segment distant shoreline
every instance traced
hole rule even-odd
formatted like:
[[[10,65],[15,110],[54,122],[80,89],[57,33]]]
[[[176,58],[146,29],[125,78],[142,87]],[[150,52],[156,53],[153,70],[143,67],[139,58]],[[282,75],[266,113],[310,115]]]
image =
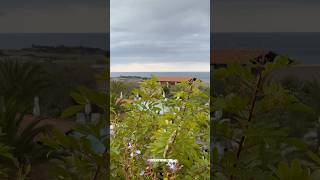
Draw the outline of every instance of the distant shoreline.
[[[61,45],[68,46],[81,46],[86,47],[99,48],[104,50],[108,50],[110,46],[109,44],[110,38],[109,33],[0,33],[0,49],[19,49],[29,47],[33,44],[39,44],[49,46],[57,46]]]
[[[132,78],[136,77],[145,78],[149,78],[153,75],[158,76],[176,76],[181,77],[186,76],[190,77],[195,77],[205,82],[210,82],[210,72],[111,72],[110,77],[113,78],[127,77],[131,77]]]
[[[49,65],[53,63],[59,65],[76,63],[75,65],[79,63],[82,64],[87,64],[89,68],[92,68],[98,70],[105,68],[105,66],[109,64],[109,59],[110,55],[109,51],[104,50],[99,48],[95,48],[82,46],[63,46],[65,45],[55,46],[32,45],[32,46],[28,48],[14,49],[0,49],[0,60],[13,60],[19,62],[42,63]]]

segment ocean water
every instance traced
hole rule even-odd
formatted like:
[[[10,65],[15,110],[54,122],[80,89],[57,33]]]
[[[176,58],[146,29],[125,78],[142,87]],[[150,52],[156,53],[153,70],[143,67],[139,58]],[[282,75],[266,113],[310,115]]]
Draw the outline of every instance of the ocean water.
[[[317,33],[213,33],[211,37],[211,47],[217,49],[230,48],[253,49],[261,49],[273,51],[279,54],[284,55],[288,55],[290,58],[295,59],[307,64],[320,64],[320,33],[316,32]]]
[[[210,72],[111,72],[111,77],[129,76],[149,77],[151,77],[152,75],[159,76],[188,76],[195,77],[201,80],[206,82],[210,82]]]
[[[310,64],[320,63],[320,33],[316,32],[317,33],[213,33],[211,37],[211,47],[216,49],[229,48],[257,49],[261,49],[273,51],[282,55],[287,55],[291,58]],[[12,49],[27,48],[32,46],[32,44],[38,45],[57,46],[61,45],[70,46],[82,46],[105,49],[109,49],[109,33],[0,33],[0,49]]]
[[[67,46],[83,46],[87,47],[105,49],[109,49],[109,34],[105,33],[0,33],[0,49],[12,49],[29,48],[33,45],[54,46],[58,46],[62,45]]]

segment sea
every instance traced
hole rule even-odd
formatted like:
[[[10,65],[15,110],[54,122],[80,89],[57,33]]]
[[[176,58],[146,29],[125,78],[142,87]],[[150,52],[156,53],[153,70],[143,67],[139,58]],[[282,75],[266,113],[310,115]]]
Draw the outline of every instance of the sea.
[[[29,48],[33,45],[52,46],[58,46],[62,45],[67,46],[81,46],[94,48],[98,48],[106,50],[110,49],[109,48],[109,33],[0,33],[0,49],[14,49]]]
[[[195,77],[205,82],[210,82],[210,72],[111,72],[111,77],[129,76],[148,77],[146,78],[153,76],[151,75],[160,76],[184,76]]]
[[[300,32],[296,33],[288,32],[284,32],[280,33],[211,33],[211,48],[214,49],[236,48],[241,49],[260,49],[274,52],[281,55],[287,55],[289,58],[294,59],[306,64],[320,64],[320,32]]]
[[[230,48],[253,49],[261,49],[275,52],[282,55],[286,55],[293,59],[299,60],[301,62],[309,64],[320,64],[320,32],[313,32],[289,33],[283,32],[285,33],[212,33],[211,40],[211,48],[219,49]],[[65,46],[81,46],[105,49],[109,49],[109,33],[0,33],[0,49],[14,49],[27,48],[33,45],[56,46],[64,45]]]

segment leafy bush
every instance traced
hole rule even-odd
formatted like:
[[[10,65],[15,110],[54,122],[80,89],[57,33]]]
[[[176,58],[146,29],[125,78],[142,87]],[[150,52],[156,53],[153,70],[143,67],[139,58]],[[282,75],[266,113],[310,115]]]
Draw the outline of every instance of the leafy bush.
[[[274,62],[270,62],[263,66],[259,65],[253,66],[243,66],[236,64],[232,64],[225,68],[215,70],[214,75],[214,80],[219,83],[214,84],[211,110],[212,112],[212,141],[213,147],[212,154],[212,170],[216,179],[281,179],[283,180],[295,178],[300,179],[311,179],[311,174],[309,171],[315,172],[317,168],[310,166],[310,158],[306,158],[306,154],[313,154],[303,140],[301,134],[309,132],[307,127],[300,135],[295,128],[295,123],[301,123],[314,118],[314,109],[302,102],[296,94],[285,87],[279,81],[269,80],[269,75],[276,69],[288,66],[288,60],[284,57],[277,57]],[[293,159],[301,159],[293,161],[292,168],[285,164]],[[215,88],[218,84],[224,86]],[[303,162],[303,169],[299,161]]]
[[[157,82],[156,76],[151,79],[144,81],[139,89],[134,90],[131,98],[123,104],[127,111],[121,114],[114,114],[111,120],[113,126],[111,140],[111,174],[113,178],[122,179],[161,179],[165,178],[174,179],[209,179],[209,155],[208,151],[209,141],[209,97],[204,93],[198,89],[198,82],[191,84],[186,82],[178,85],[179,91],[175,92],[172,98],[163,97],[163,89]],[[152,158],[167,159],[176,159],[177,163],[170,164],[162,163],[156,163],[150,164],[147,160]],[[203,104],[204,100],[208,103]]]
[[[48,73],[39,65],[34,64],[30,63],[18,63],[17,61],[1,60],[0,63],[0,96],[5,104],[9,100],[18,100],[20,104],[27,106],[33,103],[34,96],[39,95],[47,88],[49,87],[48,77]]]
[[[5,162],[4,161],[9,159],[12,160],[13,158],[12,154],[10,152],[11,149],[9,147],[2,144],[0,144],[0,158],[1,162]],[[4,166],[6,165],[0,164],[0,178],[3,179],[8,178],[8,171],[9,171],[7,167]]]
[[[50,156],[55,160],[52,161],[52,179],[85,179],[83,180],[91,179],[93,180],[104,179],[109,176],[109,142],[108,131],[109,127],[107,119],[108,113],[109,99],[105,91],[98,91],[83,87],[79,87],[76,91],[71,94],[74,101],[78,103],[78,105],[72,106],[66,109],[62,114],[62,118],[66,118],[71,116],[78,112],[83,111],[86,107],[87,104],[92,104],[100,108],[103,114],[100,119],[96,122],[77,123],[73,129],[73,133],[66,135],[58,130],[54,130],[50,137],[45,139],[44,143],[51,148]],[[98,76],[99,80],[104,80],[108,78],[108,73]]]

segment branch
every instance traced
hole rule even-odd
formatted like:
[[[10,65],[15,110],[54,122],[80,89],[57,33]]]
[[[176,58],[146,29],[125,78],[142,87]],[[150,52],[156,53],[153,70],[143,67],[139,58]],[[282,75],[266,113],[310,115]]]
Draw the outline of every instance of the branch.
[[[174,131],[171,136],[170,135],[169,141],[166,146],[165,149],[164,154],[163,152],[163,156],[165,159],[170,149],[170,145],[174,143],[178,132],[178,130],[174,130]]]
[[[254,91],[252,97],[251,101],[250,105],[251,104],[249,112],[248,122],[251,122],[253,116],[254,110],[256,103],[259,90],[261,84],[263,79],[262,78],[261,72],[260,72],[257,79],[257,83],[256,83]],[[241,138],[237,152],[236,156],[238,161],[240,158],[240,156],[243,149],[246,138],[246,137],[244,134]],[[230,178],[231,180],[235,179],[234,178],[233,174]],[[235,169],[237,166],[237,161],[234,165]]]
[[[254,93],[252,97],[250,110],[249,113],[248,122],[251,122],[252,120],[253,115],[255,106],[256,104],[258,94],[262,78],[261,73],[260,73],[258,77],[258,78],[255,88]],[[241,158],[240,157],[241,152],[244,145],[244,143],[246,136],[243,136],[241,139],[238,151],[237,152],[237,159]]]

